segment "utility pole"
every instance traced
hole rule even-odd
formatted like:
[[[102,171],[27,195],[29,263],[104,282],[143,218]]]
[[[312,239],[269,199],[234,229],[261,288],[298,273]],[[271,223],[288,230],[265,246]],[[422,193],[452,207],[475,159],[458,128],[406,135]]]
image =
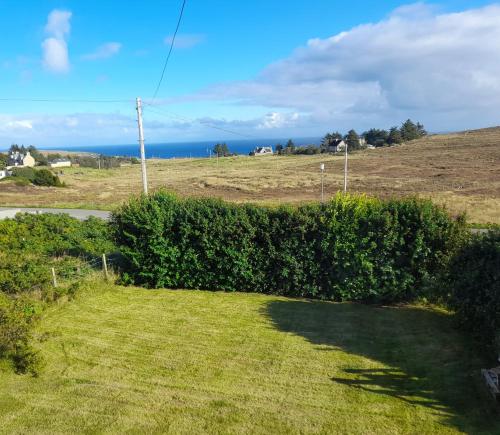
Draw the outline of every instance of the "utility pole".
[[[136,101],[136,106],[138,118],[139,142],[140,148],[141,166],[142,178],[143,190],[146,195],[148,192],[147,178],[146,165],[145,151],[144,146],[144,137],[142,119],[142,105],[141,98],[137,96]]]
[[[348,193],[347,192],[347,183],[348,165],[348,144],[346,140],[345,145],[345,155],[344,174],[344,194]]]

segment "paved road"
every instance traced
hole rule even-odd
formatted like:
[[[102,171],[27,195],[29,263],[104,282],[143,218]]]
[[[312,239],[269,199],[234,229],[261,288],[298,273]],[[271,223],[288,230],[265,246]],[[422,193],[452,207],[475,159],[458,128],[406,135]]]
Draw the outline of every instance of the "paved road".
[[[84,220],[91,216],[97,217],[105,220],[109,220],[110,216],[110,212],[106,211],[95,210],[75,209],[64,209],[42,208],[35,208],[13,207],[0,207],[0,219],[10,218],[14,217],[18,213],[26,213],[37,214],[41,213],[64,214],[68,214],[72,217],[76,218],[80,220]]]

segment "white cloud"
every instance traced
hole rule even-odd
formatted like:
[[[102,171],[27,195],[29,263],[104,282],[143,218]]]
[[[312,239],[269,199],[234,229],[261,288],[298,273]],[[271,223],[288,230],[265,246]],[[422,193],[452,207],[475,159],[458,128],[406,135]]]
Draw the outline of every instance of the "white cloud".
[[[49,14],[47,23],[45,27],[45,32],[51,36],[47,38],[42,42],[43,60],[43,65],[48,71],[56,73],[65,73],[69,71],[70,67],[68,48],[66,38],[69,34],[71,29],[70,21],[72,13],[68,11],[54,10]]]
[[[24,129],[32,130],[33,128],[32,121],[30,120],[24,120],[20,119],[22,120],[17,120],[9,121],[5,123],[3,129],[6,130],[15,130]]]
[[[276,112],[272,112],[265,115],[260,123],[255,127],[258,129],[276,129],[294,125],[299,119],[299,113],[289,113],[291,114]]]
[[[49,71],[57,73],[65,73],[69,71],[70,66],[69,61],[68,50],[66,42],[62,40],[55,38],[48,38],[43,41],[42,45],[43,53],[43,64]]]
[[[70,21],[72,14],[70,11],[65,11],[55,9],[49,14],[47,23],[45,27],[45,32],[59,39],[63,39],[69,33],[71,29],[69,20]]]
[[[94,52],[83,55],[82,58],[84,60],[94,60],[105,59],[113,56],[119,53],[120,49],[121,51],[122,44],[117,42],[110,42],[102,45],[97,48]]]
[[[48,115],[36,114],[20,115],[0,114],[0,144],[18,143],[31,144],[42,146],[77,144],[93,144],[112,143],[116,140],[122,143],[131,143],[136,138],[132,135],[120,136],[118,132],[124,128],[135,127],[136,123],[134,118],[118,114],[77,113],[65,115]]]
[[[178,34],[175,39],[174,47],[178,49],[188,49],[200,44],[206,40],[206,36],[202,34]],[[170,45],[172,43],[173,35],[165,37],[164,42],[166,45]]]
[[[467,128],[497,123],[500,97],[500,5],[496,4],[459,13],[438,13],[436,9],[422,2],[397,9],[385,19],[377,23],[361,25],[326,39],[315,38],[286,58],[268,66],[253,80],[229,83],[213,86],[195,95],[186,96],[183,100],[205,100],[222,101],[251,106],[261,106],[268,110],[284,109],[310,116],[311,122],[341,128],[353,126],[361,129],[374,125],[387,127],[410,116],[417,118],[432,128],[438,130]]]

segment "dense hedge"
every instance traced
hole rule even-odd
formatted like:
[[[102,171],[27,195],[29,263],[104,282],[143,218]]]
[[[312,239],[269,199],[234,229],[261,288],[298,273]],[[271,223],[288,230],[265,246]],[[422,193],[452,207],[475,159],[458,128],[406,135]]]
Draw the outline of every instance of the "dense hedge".
[[[117,241],[127,262],[124,280],[151,287],[162,287],[257,292],[335,300],[391,301],[409,300],[417,296],[428,278],[441,269],[459,244],[464,232],[464,219],[452,220],[446,212],[429,201],[413,199],[385,201],[363,197],[339,195],[326,205],[285,206],[273,208],[247,204],[239,205],[212,199],[180,199],[166,192],[135,198],[114,213],[112,219]]]
[[[494,345],[500,353],[500,230],[494,230],[484,235],[474,237],[470,243],[464,245],[450,263],[446,287],[449,292],[448,296],[450,305],[455,311],[462,328],[471,331],[483,344]]]

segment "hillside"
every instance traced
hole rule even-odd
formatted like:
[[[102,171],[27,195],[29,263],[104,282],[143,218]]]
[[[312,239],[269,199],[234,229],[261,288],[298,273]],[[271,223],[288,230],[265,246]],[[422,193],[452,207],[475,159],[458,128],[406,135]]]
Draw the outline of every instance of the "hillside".
[[[458,133],[432,136],[396,147],[362,151],[351,156],[349,164],[349,191],[384,196],[422,195],[444,204],[454,213],[467,212],[471,221],[479,223],[500,223],[500,127]],[[343,185],[343,156],[274,156],[200,159],[148,160],[150,184],[152,188],[166,187],[183,195],[214,196],[236,201],[261,201],[274,203],[318,200],[320,189],[319,163],[325,161],[325,194],[330,196],[341,190]],[[64,169],[61,178],[70,187],[61,189],[13,185],[12,180],[0,182],[0,204],[13,205],[63,206],[110,209],[124,200],[131,194],[141,192],[140,165],[107,170],[76,168]]]

